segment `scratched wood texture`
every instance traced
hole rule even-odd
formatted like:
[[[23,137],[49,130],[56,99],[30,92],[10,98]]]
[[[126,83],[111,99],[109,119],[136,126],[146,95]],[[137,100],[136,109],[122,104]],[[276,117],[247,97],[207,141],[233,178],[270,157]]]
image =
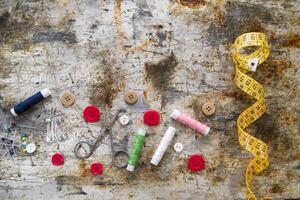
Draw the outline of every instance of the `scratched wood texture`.
[[[253,188],[258,197],[270,196],[274,199],[300,199],[299,107],[300,19],[300,1],[268,0],[229,1],[221,0],[115,0],[49,0],[0,0],[0,103],[3,117],[13,105],[42,88],[49,87],[53,92],[53,96],[15,120],[17,124],[38,127],[38,130],[23,129],[39,147],[34,155],[19,154],[16,158],[0,157],[0,199],[50,199],[54,200],[130,199],[245,199],[245,169],[252,156],[237,143],[236,116],[254,101],[238,90],[233,81],[235,71],[231,56],[231,45],[236,37],[247,31],[262,31],[268,35],[272,54],[253,76],[265,87],[267,110],[263,117],[249,127],[249,131],[270,145],[270,167],[254,180]],[[159,110],[162,116],[161,126],[147,129],[146,143],[137,170],[133,174],[111,166],[110,147],[108,136],[89,160],[80,162],[74,157],[73,148],[78,141],[91,140],[103,131],[104,121],[94,124],[86,124],[82,118],[82,111],[89,103],[99,106],[103,112],[106,104],[110,106],[112,111],[125,106],[133,122],[123,129],[117,124],[114,130],[115,138],[130,148],[136,127],[142,126],[142,113],[149,108]],[[184,143],[184,151],[179,154],[169,148],[159,167],[150,167],[150,159],[168,124],[173,124],[178,130],[174,142]],[[212,128],[208,137],[197,136],[194,132],[171,121],[168,116],[173,108],[178,108],[197,118]],[[65,141],[45,143],[45,116],[62,113],[59,129],[70,136]],[[186,169],[186,158],[193,153],[203,154],[206,159],[206,170],[195,174],[191,173]],[[64,109],[59,100],[59,94],[68,89],[76,95],[76,105]],[[137,90],[140,99],[138,104],[130,107],[123,102],[123,93],[129,89]],[[205,117],[199,109],[208,99],[216,104],[217,110],[214,116]],[[102,176],[92,177],[89,171],[89,164],[95,161],[103,162],[105,170]],[[60,167],[51,166],[50,158],[58,150],[65,155],[65,164]]]

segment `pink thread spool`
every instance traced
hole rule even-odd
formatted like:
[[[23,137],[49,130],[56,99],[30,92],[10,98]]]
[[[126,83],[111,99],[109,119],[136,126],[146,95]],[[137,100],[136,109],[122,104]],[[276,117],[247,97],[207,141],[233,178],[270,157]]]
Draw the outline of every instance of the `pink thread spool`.
[[[174,109],[170,116],[170,117],[174,119],[180,123],[189,127],[196,131],[197,132],[206,135],[209,133],[210,129],[209,127],[202,123],[192,118],[186,114],[180,112],[179,110],[175,109]]]

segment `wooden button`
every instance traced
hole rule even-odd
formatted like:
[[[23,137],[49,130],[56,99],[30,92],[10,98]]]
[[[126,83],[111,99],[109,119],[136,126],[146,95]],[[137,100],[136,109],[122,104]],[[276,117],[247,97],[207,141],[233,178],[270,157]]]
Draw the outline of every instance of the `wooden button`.
[[[216,111],[214,104],[211,102],[206,102],[202,107],[202,111],[205,115],[209,116],[215,113],[215,109]]]
[[[68,107],[73,105],[75,101],[75,97],[71,92],[67,91],[66,91],[61,95],[60,100],[63,106]]]
[[[130,104],[134,104],[136,103],[138,99],[137,94],[133,91],[127,91],[125,95],[125,99],[126,103]]]

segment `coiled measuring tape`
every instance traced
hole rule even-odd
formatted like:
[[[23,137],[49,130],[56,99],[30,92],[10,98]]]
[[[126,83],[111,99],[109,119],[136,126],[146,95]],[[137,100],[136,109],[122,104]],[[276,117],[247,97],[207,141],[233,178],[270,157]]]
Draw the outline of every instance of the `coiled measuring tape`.
[[[236,67],[236,73],[235,80],[236,84],[240,89],[256,99],[256,102],[240,114],[237,120],[238,138],[240,145],[253,154],[254,158],[250,162],[246,170],[247,199],[250,200],[257,200],[250,187],[252,179],[259,173],[269,166],[268,152],[268,148],[267,144],[251,135],[244,130],[255,121],[262,116],[266,109],[265,105],[264,92],[262,85],[248,75],[247,72],[252,71],[256,71],[256,67],[267,59],[270,53],[268,43],[265,34],[257,32],[251,32],[240,35],[235,41],[233,45],[233,57]],[[257,47],[259,48],[250,54],[243,54],[239,51],[247,47]]]

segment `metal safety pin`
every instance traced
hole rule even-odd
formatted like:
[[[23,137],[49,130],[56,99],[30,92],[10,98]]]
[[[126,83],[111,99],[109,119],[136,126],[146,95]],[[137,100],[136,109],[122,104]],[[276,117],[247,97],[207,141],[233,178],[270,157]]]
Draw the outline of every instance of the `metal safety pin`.
[[[61,122],[61,119],[58,119],[58,117],[63,115],[65,114],[58,114],[56,115],[45,119],[45,123],[47,123],[46,132],[46,140],[47,142],[58,141],[62,141],[67,138],[66,134],[63,133],[58,127],[58,126]]]

